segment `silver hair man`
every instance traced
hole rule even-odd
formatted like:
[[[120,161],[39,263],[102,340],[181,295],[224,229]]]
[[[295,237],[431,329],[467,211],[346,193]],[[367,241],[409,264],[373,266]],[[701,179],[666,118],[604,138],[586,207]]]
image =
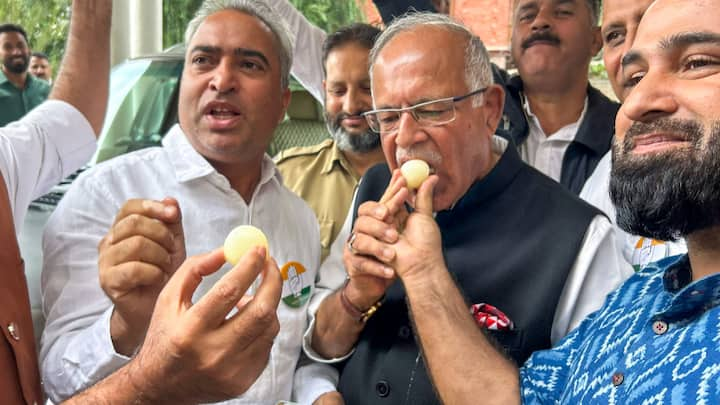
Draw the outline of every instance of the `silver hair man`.
[[[370,76],[372,81],[372,72],[375,61],[380,52],[391,39],[400,33],[413,30],[419,27],[428,26],[433,26],[463,35],[467,41],[465,53],[465,79],[468,89],[477,89],[486,87],[493,82],[493,78],[489,56],[485,47],[481,40],[465,26],[446,15],[441,14],[422,12],[424,13],[411,13],[396,19],[386,28],[377,40],[370,54]],[[474,98],[473,105],[477,105],[482,98],[479,96]]]
[[[198,28],[207,17],[218,12],[225,10],[235,10],[255,17],[262,21],[270,30],[275,38],[279,47],[279,52],[281,79],[281,89],[287,88],[289,84],[290,73],[290,69],[292,65],[292,58],[294,42],[294,37],[290,32],[283,19],[278,16],[273,8],[263,0],[206,0],[202,4],[191,21],[188,24],[185,34],[185,43],[186,47],[190,43]]]

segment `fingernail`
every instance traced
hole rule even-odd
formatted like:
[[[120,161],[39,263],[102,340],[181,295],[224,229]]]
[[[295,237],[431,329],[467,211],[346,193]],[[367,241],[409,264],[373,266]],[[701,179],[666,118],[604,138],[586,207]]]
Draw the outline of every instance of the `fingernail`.
[[[169,216],[173,216],[175,213],[175,207],[171,206],[165,206],[164,209],[164,213]]]
[[[384,259],[388,260],[388,261],[392,259],[394,255],[394,251],[392,249],[388,248],[384,249],[382,254],[383,254]]]
[[[391,269],[387,267],[386,266],[383,270],[384,274],[386,277],[387,278],[392,278],[394,274],[394,271]]]
[[[385,231],[385,235],[386,239],[390,242],[394,242],[397,239],[398,235],[396,230],[391,228]]]
[[[377,217],[381,217],[384,216],[384,208],[380,207],[375,210],[375,214]]]

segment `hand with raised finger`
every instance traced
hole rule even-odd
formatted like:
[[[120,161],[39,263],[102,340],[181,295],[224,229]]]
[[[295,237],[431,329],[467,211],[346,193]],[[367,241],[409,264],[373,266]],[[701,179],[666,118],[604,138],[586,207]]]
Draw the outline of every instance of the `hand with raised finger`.
[[[133,386],[150,403],[183,403],[214,402],[235,397],[246,391],[266,367],[273,341],[279,330],[279,322],[276,313],[281,294],[282,284],[280,273],[274,260],[266,259],[265,248],[255,247],[245,254],[238,264],[221,278],[203,298],[193,305],[192,297],[203,277],[217,271],[225,261],[222,249],[188,259],[166,285],[159,297],[144,344],[129,366]],[[237,313],[228,318],[232,309],[236,307],[260,272],[263,274],[262,282],[252,300],[241,306]]]
[[[432,175],[421,185],[417,192],[414,211],[408,215],[404,230],[400,235],[397,242],[393,246],[395,255],[392,265],[398,275],[404,283],[412,282],[413,278],[420,279],[424,277],[428,269],[445,269],[440,230],[433,216],[433,207],[432,203],[434,187],[438,184],[438,176]]]
[[[368,308],[379,300],[384,294],[386,290],[394,281],[396,276],[393,270],[389,265],[394,258],[394,251],[390,245],[396,242],[399,234],[399,229],[407,215],[404,203],[408,195],[408,191],[405,185],[405,180],[396,169],[387,190],[378,202],[370,201],[364,202],[358,209],[358,216],[343,253],[343,259],[349,278],[344,291],[347,298],[355,307],[361,310]]]
[[[144,200],[137,199],[127,201],[120,210],[112,227],[99,244],[99,278],[101,287],[114,304],[110,328],[111,336],[116,352],[126,355],[131,355],[141,343],[147,329],[157,297],[164,285],[185,258],[185,245],[180,208],[176,200],[168,198],[162,201]]]

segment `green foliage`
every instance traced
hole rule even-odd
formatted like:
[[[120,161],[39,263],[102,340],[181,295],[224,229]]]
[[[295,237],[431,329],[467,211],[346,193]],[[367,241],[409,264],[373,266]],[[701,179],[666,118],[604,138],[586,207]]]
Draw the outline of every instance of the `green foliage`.
[[[56,74],[64,52],[65,42],[69,26],[70,0],[1,0],[0,5],[0,23],[14,23],[23,26],[28,35],[31,49],[35,51],[41,51],[48,54],[55,75]]]
[[[350,23],[364,20],[364,16],[354,0],[289,0],[299,10],[315,25],[327,32],[331,32],[342,26]],[[165,48],[183,41],[185,28],[202,2],[202,0],[163,0],[163,25],[164,29],[163,42]]]
[[[299,10],[315,25],[327,32],[332,32],[343,25],[364,20],[364,16],[354,0],[289,0]]]
[[[178,43],[182,43],[184,39],[185,28],[187,24],[192,18],[194,14],[201,4],[203,0],[163,0],[163,46],[166,48]]]
[[[608,79],[607,71],[602,60],[598,61],[592,61],[589,67],[589,77],[595,79]]]

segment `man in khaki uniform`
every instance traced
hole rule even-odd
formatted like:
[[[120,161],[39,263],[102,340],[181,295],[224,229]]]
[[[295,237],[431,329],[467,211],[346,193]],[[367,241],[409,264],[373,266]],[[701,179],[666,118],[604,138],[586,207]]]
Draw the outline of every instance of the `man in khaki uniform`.
[[[284,184],[308,203],[317,216],[320,226],[322,253],[321,260],[325,259],[346,218],[356,186],[367,169],[383,160],[379,136],[371,131],[361,114],[372,108],[368,67],[368,54],[380,32],[377,28],[364,24],[352,24],[337,31],[326,38],[323,47],[322,60],[325,77],[323,84],[325,103],[325,118],[332,138],[314,146],[291,148],[280,153],[276,158],[276,163],[283,177]]]

